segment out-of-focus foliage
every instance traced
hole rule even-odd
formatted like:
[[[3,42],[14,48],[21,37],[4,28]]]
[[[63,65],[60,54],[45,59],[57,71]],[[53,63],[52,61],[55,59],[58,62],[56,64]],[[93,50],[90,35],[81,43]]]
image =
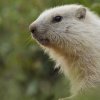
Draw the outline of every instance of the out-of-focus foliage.
[[[82,4],[90,8],[99,14],[100,14],[100,0],[0,0],[0,100],[55,100],[59,98],[60,97],[68,96],[69,94],[69,86],[68,82],[61,73],[58,74],[59,70],[60,69],[54,69],[54,63],[49,59],[47,55],[45,55],[38,45],[36,43],[33,39],[32,41],[31,35],[28,29],[29,24],[36,19],[36,18],[43,10],[47,8],[52,7],[59,5],[75,3]]]

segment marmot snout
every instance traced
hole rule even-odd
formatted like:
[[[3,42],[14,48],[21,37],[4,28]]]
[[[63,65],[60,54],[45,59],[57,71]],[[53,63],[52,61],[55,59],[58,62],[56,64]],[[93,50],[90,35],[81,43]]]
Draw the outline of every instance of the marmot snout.
[[[70,79],[71,83],[72,86],[71,91],[73,94],[78,93],[83,90],[87,88],[93,87],[97,85],[96,83],[100,83],[100,21],[99,17],[92,12],[87,8],[81,5],[64,5],[66,6],[61,6],[50,9],[43,12],[30,26],[30,31],[32,32],[33,36],[36,40],[41,46],[45,51],[45,52],[49,54],[52,59],[56,61],[57,66],[61,66],[61,69],[64,73]]]

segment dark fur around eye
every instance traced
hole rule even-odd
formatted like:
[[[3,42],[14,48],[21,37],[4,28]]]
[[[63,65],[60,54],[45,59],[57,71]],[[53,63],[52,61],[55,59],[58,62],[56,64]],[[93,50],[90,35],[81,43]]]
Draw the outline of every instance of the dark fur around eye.
[[[62,18],[64,17],[60,16],[57,16],[53,17],[53,18],[52,22],[56,22],[54,23],[62,21]]]

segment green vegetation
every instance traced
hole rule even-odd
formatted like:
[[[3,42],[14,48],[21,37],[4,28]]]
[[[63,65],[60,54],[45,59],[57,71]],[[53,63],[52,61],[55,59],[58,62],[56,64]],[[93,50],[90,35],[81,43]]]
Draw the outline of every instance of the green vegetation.
[[[68,80],[62,75],[64,74],[59,73],[59,69],[54,69],[54,63],[49,59],[47,55],[45,55],[38,45],[37,45],[35,41],[31,39],[31,35],[28,29],[29,24],[36,19],[36,18],[44,9],[55,6],[65,4],[75,3],[82,4],[88,7],[93,10],[100,15],[100,0],[27,0],[0,0],[0,100],[56,100],[60,97],[70,96],[69,95],[69,85]]]

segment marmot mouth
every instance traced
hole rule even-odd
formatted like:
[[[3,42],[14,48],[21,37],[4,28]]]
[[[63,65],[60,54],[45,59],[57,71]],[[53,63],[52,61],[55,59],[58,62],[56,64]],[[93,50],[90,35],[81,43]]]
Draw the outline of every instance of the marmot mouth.
[[[41,44],[45,46],[48,45],[50,41],[48,40],[50,39],[44,38],[46,39],[42,38],[37,38],[37,41]]]
[[[49,44],[50,42],[51,41],[47,38],[45,38],[38,36],[34,35],[36,36],[32,35],[34,39],[36,39],[38,43],[39,43],[45,46]]]

